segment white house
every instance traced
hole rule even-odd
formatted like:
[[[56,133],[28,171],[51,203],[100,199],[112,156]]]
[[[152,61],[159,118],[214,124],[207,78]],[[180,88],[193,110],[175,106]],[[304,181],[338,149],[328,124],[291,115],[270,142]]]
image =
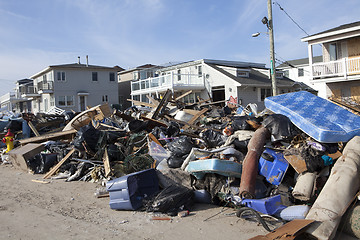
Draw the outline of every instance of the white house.
[[[31,98],[37,95],[34,92],[33,84],[33,80],[29,79],[22,79],[17,81],[16,80],[15,90],[16,91],[7,93],[0,97],[0,99],[1,109],[2,109],[17,113],[24,112],[31,112]]]
[[[114,104],[118,104],[118,89],[117,72],[123,70],[122,68],[116,66],[114,67],[108,67],[85,64],[81,64],[79,60],[79,63],[50,66],[30,77],[34,82],[34,91],[37,95],[32,98],[32,110],[34,113],[41,112],[46,112],[55,106],[64,110],[82,111],[86,109],[87,106],[93,106],[105,103]]]
[[[156,72],[156,76],[143,79],[136,80],[131,83],[131,95],[132,99],[144,102],[148,102],[146,95],[151,95],[157,97],[169,89],[173,92],[174,97],[180,96],[187,91],[192,90],[192,94],[186,96],[182,101],[192,103],[198,101],[199,98],[203,99],[207,99],[211,98],[213,102],[223,101],[224,102],[229,100],[238,104],[245,106],[250,103],[256,103],[261,111],[264,107],[264,98],[271,95],[271,82],[269,76],[269,71],[264,64],[246,62],[202,59],[201,60],[191,61],[173,65],[168,67],[160,68]],[[280,71],[277,75],[277,85],[279,93],[283,93],[293,91],[298,87],[295,82],[285,77],[284,78]]]
[[[328,98],[332,96],[341,97],[350,97],[356,100],[360,101],[360,21],[333,28],[301,39],[301,40],[308,43],[308,51],[310,71],[310,83],[313,84],[315,89],[319,89],[319,97]],[[323,58],[321,62],[315,62],[313,55],[313,46],[319,43],[322,47],[322,52]]]

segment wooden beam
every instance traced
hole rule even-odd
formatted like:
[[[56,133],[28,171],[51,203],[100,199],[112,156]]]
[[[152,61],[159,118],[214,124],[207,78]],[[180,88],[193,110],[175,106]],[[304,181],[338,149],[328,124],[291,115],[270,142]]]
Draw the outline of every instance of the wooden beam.
[[[152,116],[152,119],[157,119],[159,114],[162,108],[166,107],[166,106],[168,102],[172,92],[170,91],[172,90],[168,89],[165,94],[161,100],[159,104],[155,110]]]
[[[49,134],[41,135],[41,136],[24,139],[22,139],[18,141],[20,145],[24,145],[30,143],[36,143],[43,142],[49,140],[56,139],[60,138],[60,139],[68,137],[76,133],[78,131],[74,129],[71,130],[58,132]]]
[[[159,101],[156,100],[149,95],[146,95],[146,96],[152,103],[153,104],[157,106],[158,104],[159,106]]]
[[[186,96],[192,93],[194,91],[192,90],[189,91],[183,94],[176,98],[175,97],[175,101],[177,101]]]
[[[135,105],[141,105],[154,108],[155,107],[157,106],[154,104],[143,102],[135,100],[129,99],[126,100],[133,102]]]
[[[65,162],[75,151],[74,147],[73,149],[71,149],[63,159],[54,167],[45,175],[44,175],[43,179],[46,179],[53,175]]]
[[[32,131],[34,132],[35,136],[38,136],[36,137],[40,136],[39,132],[37,130],[34,125],[33,125],[31,121],[28,121],[28,124]]]
[[[148,134],[148,135],[150,139],[162,147],[164,147],[162,145],[155,136],[151,133]]]
[[[110,164],[109,159],[107,148],[105,146],[105,150],[102,158],[104,164],[105,176],[106,177],[108,177],[111,172]]]
[[[191,125],[193,125],[198,118],[207,111],[209,110],[206,108],[205,108],[203,109],[194,115],[188,122],[189,125],[184,126],[184,129],[186,129]]]

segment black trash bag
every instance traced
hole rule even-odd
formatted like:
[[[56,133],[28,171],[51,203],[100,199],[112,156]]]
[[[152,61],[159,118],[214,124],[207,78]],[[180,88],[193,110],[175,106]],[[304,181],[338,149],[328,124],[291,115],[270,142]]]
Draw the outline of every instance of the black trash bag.
[[[182,136],[178,138],[173,140],[172,142],[167,143],[167,145],[166,145],[169,151],[171,151],[171,155],[177,156],[180,157],[190,153],[191,150],[194,144],[193,145],[192,139],[186,136]]]
[[[18,131],[22,130],[22,121],[18,120],[10,120],[4,129],[5,132],[7,132],[9,128],[11,132],[14,133]]]
[[[236,150],[237,150],[245,154],[247,153],[248,149],[247,147],[249,143],[250,139],[248,140],[243,140],[241,141],[237,139],[234,139],[233,143]]]
[[[235,118],[234,116],[232,123],[231,122],[231,126],[233,130],[233,131],[244,130],[250,130],[252,129],[250,125],[247,122],[248,119],[249,121],[249,117],[247,116],[236,116]]]
[[[222,107],[224,108],[222,109],[225,116],[228,115],[229,115],[233,112],[232,111],[228,106],[224,106],[226,107]]]
[[[186,155],[180,156],[172,155],[167,159],[167,163],[170,168],[180,168],[184,161],[188,155],[187,153]]]
[[[181,210],[185,209],[190,210],[194,202],[193,200],[194,196],[193,190],[179,185],[170,185],[159,192],[159,193],[148,200],[145,201],[144,205],[147,212],[158,212],[165,213],[172,216],[176,215]]]
[[[75,137],[73,143],[75,148],[79,149],[79,150],[83,151],[85,150],[83,144],[84,142],[88,148],[89,147],[93,152],[96,152],[97,151],[96,146],[98,142],[100,135],[101,132],[93,127],[91,123],[87,125],[80,128]]]
[[[130,131],[136,133],[146,130],[148,125],[148,121],[136,120],[138,119],[134,120],[130,122],[129,122],[128,126]]]
[[[271,138],[272,142],[283,141],[288,141],[292,140],[295,136],[301,133],[301,132],[290,120],[287,116],[280,114],[273,114],[266,117],[261,124],[271,132]]]
[[[222,135],[222,133],[209,129],[200,133],[200,137],[206,144],[208,148],[214,148],[218,146],[220,146],[224,144],[226,140],[226,137]]]
[[[179,136],[180,131],[180,127],[178,123],[174,122],[170,122],[170,124],[166,130],[166,136],[169,137],[174,137]]]
[[[124,160],[125,156],[124,155],[121,151],[117,145],[113,144],[109,144],[107,147],[107,149],[109,160],[110,162],[115,161],[120,161]]]
[[[35,173],[33,174],[40,174],[47,173],[50,169],[52,167],[57,163],[57,154],[37,154],[32,158],[28,160],[27,159],[27,164],[30,170],[31,170]]]

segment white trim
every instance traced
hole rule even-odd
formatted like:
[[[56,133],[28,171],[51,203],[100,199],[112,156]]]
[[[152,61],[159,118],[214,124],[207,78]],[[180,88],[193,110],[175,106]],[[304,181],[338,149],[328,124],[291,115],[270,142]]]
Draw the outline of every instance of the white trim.
[[[301,40],[302,42],[306,42],[322,38],[329,37],[336,35],[347,33],[354,31],[356,31],[360,30],[360,26],[355,26],[357,27],[346,28],[348,29],[343,29],[335,31],[327,32],[322,34],[318,34],[308,37],[302,38]]]

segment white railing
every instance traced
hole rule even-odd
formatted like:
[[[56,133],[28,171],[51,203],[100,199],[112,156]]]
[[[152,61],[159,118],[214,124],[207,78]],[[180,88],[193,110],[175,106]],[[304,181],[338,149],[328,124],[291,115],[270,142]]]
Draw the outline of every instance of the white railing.
[[[131,87],[131,91],[132,95],[147,91],[152,92],[163,89],[173,89],[179,86],[201,86],[205,87],[205,82],[204,77],[196,74],[176,74],[170,73],[172,74],[168,74],[160,76],[132,82]]]
[[[351,75],[360,74],[360,57],[355,57],[357,58],[344,58],[340,60],[326,62],[316,63],[312,65],[312,70],[313,78],[344,76],[346,79],[348,75]]]

